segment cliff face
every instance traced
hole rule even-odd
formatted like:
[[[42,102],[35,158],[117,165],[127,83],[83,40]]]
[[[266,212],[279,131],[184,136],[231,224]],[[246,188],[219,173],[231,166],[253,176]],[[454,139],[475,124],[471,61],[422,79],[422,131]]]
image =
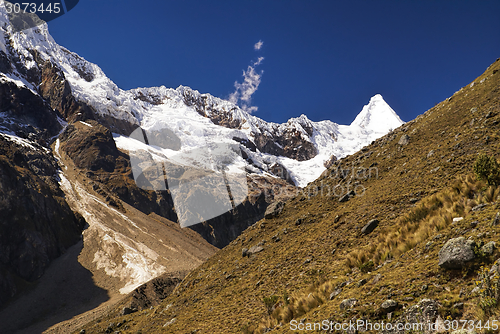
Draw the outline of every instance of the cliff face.
[[[20,86],[15,82],[2,79],[0,83],[0,270],[0,307],[15,294],[25,282],[33,282],[40,278],[52,260],[64,253],[69,247],[80,240],[85,221],[80,215],[69,208],[59,187],[57,174],[58,166],[48,146],[53,137],[57,135],[62,128],[58,113],[53,110],[48,102],[27,87]],[[19,60],[0,51],[1,55],[3,73],[11,74],[15,71],[21,71],[34,80],[39,80],[39,72],[26,70]]]
[[[401,333],[394,324],[410,326],[419,324],[421,332],[436,333],[432,329],[465,319],[490,324],[499,320],[500,311],[493,288],[499,284],[500,185],[478,180],[474,172],[479,153],[488,155],[498,161],[500,145],[500,57],[478,78],[423,114],[354,154],[330,163],[329,169],[312,184],[310,197],[299,193],[278,210],[255,224],[187,276],[175,291],[158,305],[147,312],[137,312],[122,318],[114,309],[100,319],[83,327],[87,333],[101,333],[111,321],[127,321],[131,331],[177,333],[186,331],[209,333],[286,333],[317,328],[316,324],[340,324],[364,320],[358,332],[372,332],[377,324],[393,324],[383,333]],[[354,192],[340,198],[334,192],[342,189]]]
[[[57,182],[57,164],[46,148],[34,145],[15,136],[0,135],[0,266],[2,274],[0,278],[0,307],[11,297],[16,293],[20,279],[31,283],[41,277],[50,262],[62,254],[69,247],[81,239],[81,233],[85,225],[85,221],[79,214],[72,212],[66,202]]]
[[[282,124],[270,123],[248,114],[232,103],[182,86],[175,89],[163,87],[141,88],[125,91],[117,87],[98,67],[57,44],[50,36],[46,24],[20,32],[13,31],[5,11],[0,9],[0,307],[19,291],[26,282],[40,282],[50,263],[82,238],[81,251],[71,248],[66,260],[86,273],[86,285],[104,290],[111,295],[127,293],[149,280],[166,273],[179,278],[200,264],[216,251],[214,246],[226,247],[246,229],[262,218],[271,202],[284,201],[296,194],[299,186],[303,187],[320,175],[325,161],[333,155],[342,156],[356,151],[381,133],[339,125],[329,121],[313,122],[303,115]],[[9,319],[11,313],[28,314],[35,321],[68,306],[70,318],[83,310],[77,306],[84,298],[63,297],[32,312],[13,311],[24,309],[20,299],[29,299],[29,293],[15,300],[16,308],[4,308],[0,318]],[[226,210],[209,217],[199,210],[200,194],[205,194]],[[191,183],[179,193],[184,200],[175,202],[175,186],[208,176],[217,175],[214,182]],[[132,159],[137,154],[147,158],[151,168],[141,171]],[[197,219],[190,229],[181,229],[182,213]],[[245,193],[235,201],[235,197],[234,178]],[[16,319],[11,328],[21,328],[26,325],[25,319]],[[133,133],[141,133],[149,139],[142,142]],[[49,299],[53,292],[35,290]],[[103,299],[91,297],[91,304],[98,305]],[[165,185],[159,188],[153,187],[153,180]],[[66,266],[60,264],[56,267],[64,271]]]
[[[110,130],[96,121],[87,119],[85,122],[79,121],[67,126],[59,137],[60,150],[65,153],[82,172],[94,182],[93,188],[106,198],[110,205],[119,207],[119,203],[111,198],[117,198],[147,214],[155,213],[173,221],[177,220],[169,190],[159,191],[144,190],[138,187],[133,177],[129,156],[117,148]]]
[[[13,82],[0,82],[0,129],[40,143],[45,145],[50,139],[50,138],[58,133],[62,127],[57,120],[57,113],[52,110],[46,101],[26,88],[20,87]]]

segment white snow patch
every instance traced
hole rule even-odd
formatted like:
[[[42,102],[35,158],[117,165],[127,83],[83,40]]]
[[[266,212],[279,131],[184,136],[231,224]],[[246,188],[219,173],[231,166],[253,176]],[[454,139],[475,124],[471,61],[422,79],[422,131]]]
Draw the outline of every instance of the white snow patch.
[[[7,133],[3,132],[0,132],[1,137],[2,136],[6,139],[20,146],[22,146],[34,151],[39,151],[39,148],[38,148],[32,145],[34,144],[32,141],[19,137],[11,132]]]
[[[89,127],[94,127],[92,125],[83,121],[81,121],[79,122]]]

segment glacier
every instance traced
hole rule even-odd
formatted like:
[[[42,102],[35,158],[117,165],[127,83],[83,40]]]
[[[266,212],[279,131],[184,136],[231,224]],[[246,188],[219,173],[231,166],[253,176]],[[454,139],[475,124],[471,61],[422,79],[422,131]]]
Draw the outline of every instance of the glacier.
[[[46,24],[15,33],[9,23],[4,7],[0,12],[0,49],[4,52],[14,52],[27,70],[39,66],[40,60],[52,62],[61,69],[75,99],[90,106],[97,115],[125,121],[148,132],[167,132],[172,145],[167,147],[150,146],[146,149],[157,159],[171,159],[189,164],[197,164],[188,156],[193,149],[201,149],[208,144],[238,144],[246,157],[246,163],[238,160],[238,167],[249,172],[276,177],[271,171],[271,166],[283,166],[296,187],[304,187],[317,178],[326,169],[325,162],[333,156],[338,159],[354,153],[404,123],[395,112],[384,100],[380,94],[374,95],[350,125],[340,125],[328,120],[316,122],[309,120],[305,114],[281,124],[268,122],[244,111],[232,102],[182,86],[175,89],[163,86],[122,90],[95,64],[91,63],[56,43],[50,34]],[[0,80],[15,82],[19,86],[24,86],[37,94],[38,86],[16,68],[9,73],[0,73]],[[128,133],[115,133],[114,137],[118,148],[132,153],[145,147]],[[274,150],[256,149],[240,144],[244,142],[254,145],[262,140],[268,141]],[[296,140],[295,146],[286,148],[290,154],[282,153],[287,138]],[[305,156],[296,159],[293,152],[303,150],[305,146],[309,150]]]

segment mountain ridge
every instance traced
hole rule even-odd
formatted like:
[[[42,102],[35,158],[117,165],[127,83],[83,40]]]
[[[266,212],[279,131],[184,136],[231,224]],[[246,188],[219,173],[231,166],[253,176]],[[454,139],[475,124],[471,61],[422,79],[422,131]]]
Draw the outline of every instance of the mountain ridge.
[[[33,174],[42,173],[54,192],[41,194],[49,199],[55,198],[69,225],[41,224],[34,215],[25,230],[37,235],[36,240],[27,242],[21,257],[36,260],[22,262],[21,271],[34,271],[37,275],[24,275],[16,268],[7,267],[8,277],[0,281],[2,309],[0,318],[9,319],[14,311],[25,316],[10,323],[9,331],[43,326],[36,321],[46,313],[49,326],[62,319],[58,312],[70,318],[106,300],[106,294],[115,298],[136,289],[147,281],[169,273],[178,281],[220,248],[229,244],[250,226],[267,215],[266,210],[274,208],[277,215],[282,204],[325,171],[325,166],[360,149],[383,134],[373,128],[365,129],[360,126],[339,125],[330,121],[313,122],[303,115],[281,124],[268,122],[247,113],[231,102],[182,86],[175,89],[160,87],[140,88],[124,91],[111,81],[100,68],[56,43],[45,24],[22,32],[13,32],[4,9],[0,9],[0,133],[3,145],[13,150],[15,159],[0,157],[0,164],[31,176],[20,156],[26,151],[38,151],[50,164],[30,164]],[[55,293],[54,285],[42,284],[23,295],[15,294],[43,279],[44,270],[54,275],[50,262],[67,250],[71,253],[56,267],[64,271],[64,260],[84,276],[83,285],[93,291],[88,301],[83,294],[75,295],[66,286],[64,296],[35,310],[28,299],[33,295],[48,299]],[[198,210],[200,194],[207,195],[228,210],[224,213],[210,216]],[[181,192],[182,200],[175,202],[174,187],[187,180],[200,179],[214,174],[218,179],[197,185],[192,183]],[[189,229],[181,229],[181,209],[200,222]],[[247,196],[236,202],[231,181],[238,174],[236,185],[245,188]],[[29,190],[46,189],[42,179],[32,176]],[[78,277],[65,272],[61,276],[77,285]],[[1,202],[10,210],[17,205],[14,201]],[[22,211],[17,209],[12,221],[23,218]],[[46,244],[52,247],[47,255],[46,249],[37,247]],[[75,230],[83,236],[83,243],[75,236]],[[9,299],[16,308],[8,309]],[[15,191],[22,192],[22,181]],[[6,247],[10,248],[9,238],[5,238]],[[67,302],[69,311],[62,311]],[[9,196],[21,196],[12,191]],[[13,224],[9,219],[1,224]],[[3,256],[0,261],[10,264]],[[60,247],[53,251],[53,243]]]
[[[421,323],[431,327],[423,333],[436,333],[449,321],[466,319],[489,324],[499,317],[499,305],[485,304],[489,297],[483,292],[498,282],[500,253],[496,246],[499,234],[500,187],[477,180],[472,171],[479,152],[498,158],[500,147],[500,57],[484,73],[450,97],[401,127],[375,141],[360,151],[337,162],[320,178],[310,185],[314,192],[298,194],[287,202],[278,214],[262,219],[188,275],[168,298],[152,309],[122,317],[116,309],[99,320],[82,327],[88,333],[97,333],[105,328],[104,324],[119,321],[127,323],[130,331],[177,333],[188,330],[200,333],[287,333],[308,328],[327,322],[329,331],[336,331],[329,325],[363,322],[401,324]],[[447,246],[467,241],[477,247],[472,260],[455,270],[440,265]],[[339,201],[331,189],[358,185],[360,192]],[[393,327],[382,333],[406,333]],[[362,175],[368,168],[376,168],[377,173]],[[476,331],[491,333],[485,327]],[[361,176],[352,171],[362,171]]]
[[[182,131],[168,127],[168,124],[154,124],[158,109],[171,110],[178,109],[171,115],[186,113],[185,107],[192,107],[201,116],[210,119],[212,123],[237,131],[236,138],[251,141],[262,154],[255,155],[251,152],[246,152],[253,161],[280,156],[294,160],[306,161],[320,155],[316,162],[294,171],[297,167],[293,161],[274,161],[284,167],[296,185],[303,187],[316,178],[324,171],[323,163],[333,155],[339,158],[351,154],[402,122],[395,113],[391,118],[386,119],[391,125],[376,129],[373,123],[371,127],[344,126],[328,121],[313,122],[303,116],[293,118],[282,124],[267,122],[247,113],[231,102],[182,86],[175,89],[163,87],[138,88],[125,91],[116,86],[97,65],[91,63],[74,53],[58,45],[49,34],[47,25],[43,25],[17,33],[13,33],[10,26],[4,24],[1,47],[13,60],[14,68],[7,66],[2,75],[3,80],[9,80],[38,94],[37,90],[51,102],[52,106],[66,117],[70,121],[96,118],[113,132],[126,136],[139,126],[147,130],[156,127],[171,131],[184,140],[189,140]],[[0,21],[8,23],[8,17],[4,9],[0,11]],[[257,168],[266,174],[271,170],[260,162]],[[300,174],[314,167],[314,173],[302,179]],[[320,132],[324,134],[323,138],[314,139],[314,134]],[[51,96],[47,91],[60,91],[57,96]],[[60,80],[67,86],[59,87],[54,83]],[[57,68],[47,69],[47,62],[54,64]],[[335,145],[335,140],[342,142]],[[332,151],[331,155],[324,151]]]

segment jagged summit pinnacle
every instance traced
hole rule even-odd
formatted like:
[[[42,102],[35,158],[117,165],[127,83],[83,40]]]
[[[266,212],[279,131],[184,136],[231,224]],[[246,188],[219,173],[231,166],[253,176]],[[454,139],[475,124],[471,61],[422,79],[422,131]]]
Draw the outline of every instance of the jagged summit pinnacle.
[[[75,102],[89,107],[89,114],[121,137],[115,137],[121,150],[130,151],[135,146],[126,139],[138,125],[145,131],[165,131],[186,149],[203,147],[208,142],[219,142],[252,143],[242,147],[255,173],[261,174],[270,173],[272,166],[278,165],[287,170],[287,179],[302,188],[314,180],[325,170],[325,162],[334,156],[338,159],[355,152],[404,123],[379,95],[374,96],[357,117],[351,126],[338,124],[328,120],[317,122],[310,120],[305,114],[281,124],[269,122],[247,113],[232,102],[182,86],[177,88],[155,87],[122,90],[96,65],[57,44],[49,33],[47,24],[16,33],[7,25],[0,26],[0,50],[11,63],[0,75],[1,79],[29,89],[36,95],[43,94],[39,89],[41,82],[39,76],[29,76],[25,73],[43,73],[43,68],[50,62],[51,66],[58,69],[58,75],[70,89]],[[89,115],[75,112],[67,114],[66,120],[71,123]],[[0,9],[0,22],[9,18]],[[171,152],[162,152],[162,156],[168,156]]]
[[[351,126],[358,126],[366,130],[375,132],[386,133],[398,127],[404,123],[392,108],[388,105],[380,94],[375,94],[370,100],[368,104],[364,106],[362,110],[351,124]]]

